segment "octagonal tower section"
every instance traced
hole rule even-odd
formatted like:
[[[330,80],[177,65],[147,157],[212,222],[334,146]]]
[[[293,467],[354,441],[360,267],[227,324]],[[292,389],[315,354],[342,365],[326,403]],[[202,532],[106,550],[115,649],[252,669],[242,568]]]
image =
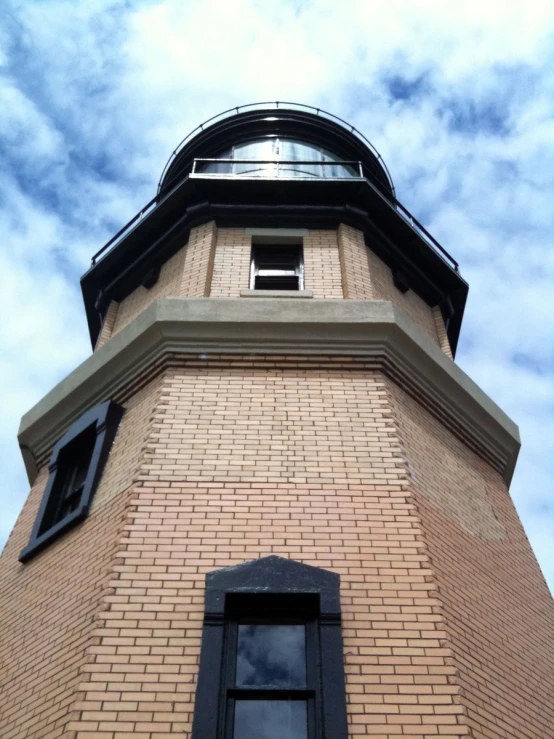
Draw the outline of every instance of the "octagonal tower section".
[[[398,201],[383,159],[358,131],[333,116],[305,106],[272,104],[236,108],[203,124],[178,146],[165,168],[155,197],[97,255],[81,281],[93,354],[24,416],[20,430],[22,452],[32,489],[1,560],[5,643],[2,736],[77,739],[154,739],[174,735],[213,739],[287,736],[291,739],[342,739],[363,737],[546,737],[551,727],[553,605],[507,491],[519,448],[518,427],[453,363],[468,289],[454,260]]]

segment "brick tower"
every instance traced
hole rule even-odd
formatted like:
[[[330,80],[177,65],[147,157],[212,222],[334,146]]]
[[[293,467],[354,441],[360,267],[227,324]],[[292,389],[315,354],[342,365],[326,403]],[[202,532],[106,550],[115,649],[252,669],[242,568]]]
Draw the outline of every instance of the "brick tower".
[[[453,362],[468,288],[454,261],[398,201],[382,159],[354,128],[314,108],[251,105],[214,118],[183,141],[165,168],[156,197],[96,257],[81,282],[94,353],[22,418],[20,445],[32,489],[1,559],[2,637],[1,737],[59,739],[336,739],[469,736],[491,739],[536,739],[554,736],[553,604],[507,491],[519,447],[517,427]]]

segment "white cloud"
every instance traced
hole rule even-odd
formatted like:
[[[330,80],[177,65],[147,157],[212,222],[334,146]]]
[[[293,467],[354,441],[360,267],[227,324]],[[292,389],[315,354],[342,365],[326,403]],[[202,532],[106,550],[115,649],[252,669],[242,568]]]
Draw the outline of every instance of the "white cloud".
[[[4,155],[0,171],[0,310],[11,319],[0,323],[0,382],[10,389],[4,402],[0,441],[6,503],[0,535],[5,537],[27,492],[14,438],[20,416],[89,352],[77,281],[92,254],[152,196],[165,161],[184,134],[205,119],[230,106],[261,100],[291,99],[328,109],[356,125],[379,149],[393,175],[399,197],[459,261],[471,288],[459,352],[459,363],[521,425],[524,447],[511,491],[547,576],[554,582],[551,440],[554,435],[554,399],[550,372],[554,351],[552,332],[554,260],[552,255],[554,170],[554,76],[552,60],[554,5],[538,0],[505,3],[360,0],[314,2],[225,0],[146,2],[52,0],[45,2],[7,3],[0,25],[0,146]]]

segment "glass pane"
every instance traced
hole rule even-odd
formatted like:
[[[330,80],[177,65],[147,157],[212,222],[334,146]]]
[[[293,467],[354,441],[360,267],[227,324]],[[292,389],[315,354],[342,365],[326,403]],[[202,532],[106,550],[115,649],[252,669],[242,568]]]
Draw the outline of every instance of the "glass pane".
[[[270,686],[284,688],[299,688],[306,687],[306,638],[304,625],[269,625],[251,624],[238,626],[236,684],[240,686]]]
[[[242,159],[253,160],[272,160],[276,159],[275,149],[276,139],[263,139],[265,140],[255,141],[234,146],[234,159],[238,160]],[[269,163],[259,163],[255,162],[243,163],[238,162],[233,165],[235,174],[243,174],[253,176],[275,176],[276,169],[276,165]]]
[[[280,159],[283,163],[287,161],[304,162],[301,164],[284,164],[280,165],[280,174],[284,177],[296,177],[315,176],[320,177],[322,174],[322,169],[320,165],[315,163],[321,161],[321,154],[317,148],[301,142],[292,140],[285,139],[280,141]]]
[[[328,164],[323,167],[324,176],[330,178],[343,178],[356,177],[358,172],[350,165],[333,165]],[[324,162],[334,162],[341,159],[328,150],[322,149],[322,158]]]
[[[197,165],[197,172],[204,172],[212,174],[232,174],[232,163],[226,162],[199,162]],[[230,147],[229,149],[219,152],[215,158],[224,159],[233,159],[233,151]]]
[[[235,713],[233,739],[307,739],[307,702],[299,700],[238,700],[235,705]]]

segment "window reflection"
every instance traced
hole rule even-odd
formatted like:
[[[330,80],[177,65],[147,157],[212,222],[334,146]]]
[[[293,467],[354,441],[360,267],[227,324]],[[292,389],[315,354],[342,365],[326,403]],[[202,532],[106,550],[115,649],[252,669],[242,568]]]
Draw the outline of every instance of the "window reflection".
[[[302,700],[283,700],[279,701],[267,700],[238,700],[235,705],[235,711],[233,739],[307,739],[307,702]]]
[[[238,626],[236,681],[237,686],[268,686],[286,688],[301,688],[306,686],[306,638],[304,625],[291,625],[243,624]]]
[[[275,136],[234,145],[229,149],[218,153],[215,159],[252,160],[248,162],[235,161],[223,162],[199,162],[197,171],[213,174],[224,174],[269,177],[297,177],[350,178],[359,176],[357,169],[350,165],[336,164],[342,158],[319,146],[292,139],[280,139]]]

